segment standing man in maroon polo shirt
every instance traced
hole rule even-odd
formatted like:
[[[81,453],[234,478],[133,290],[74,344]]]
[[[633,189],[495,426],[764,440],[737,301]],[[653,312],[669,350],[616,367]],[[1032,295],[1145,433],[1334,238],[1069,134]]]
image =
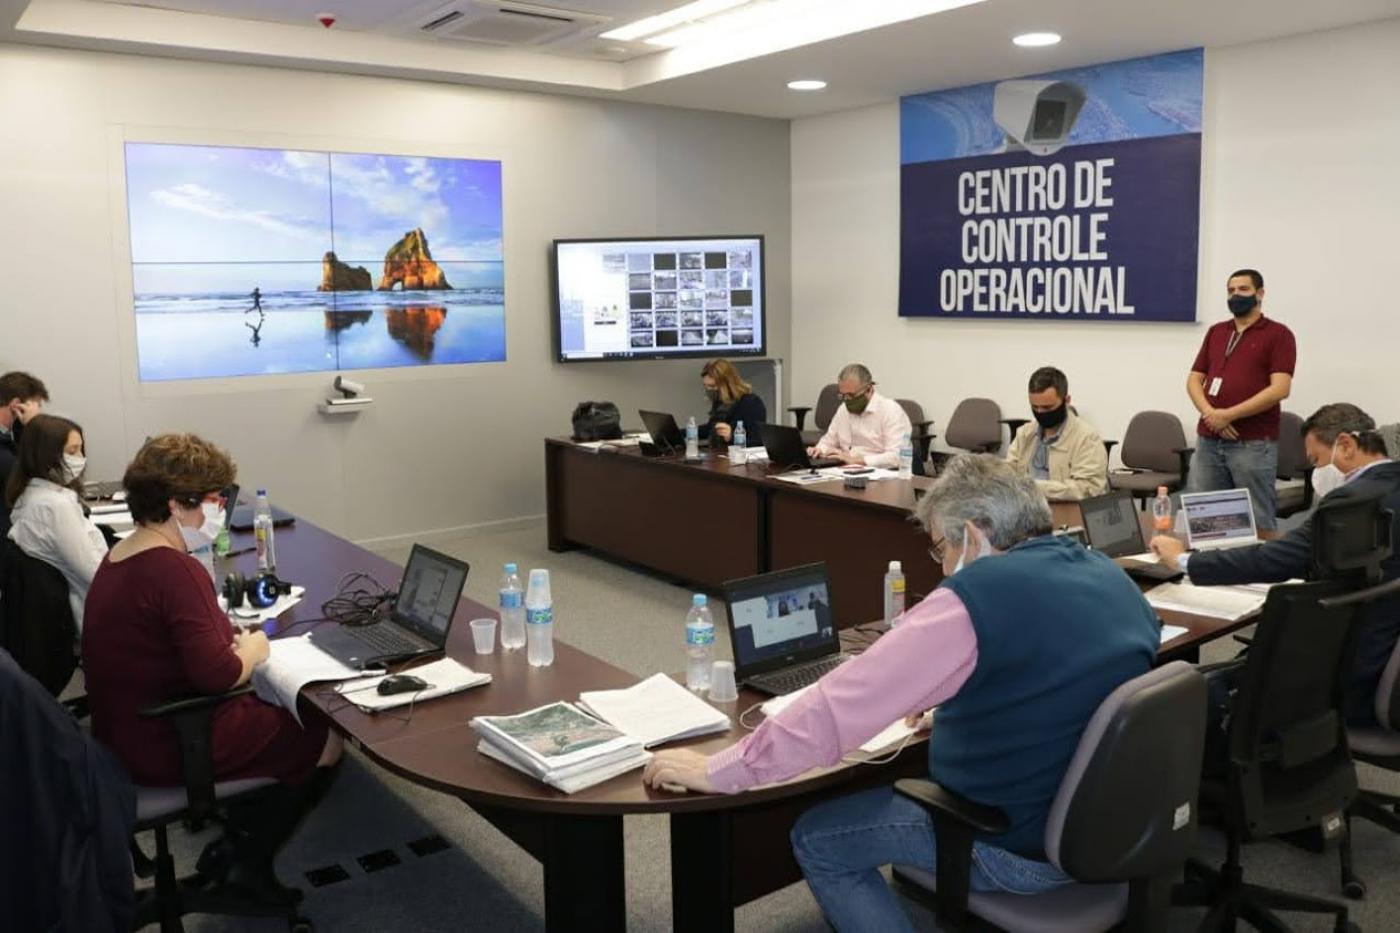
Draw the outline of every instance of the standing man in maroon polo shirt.
[[[1250,492],[1258,530],[1271,538],[1276,528],[1275,486],[1281,401],[1289,396],[1296,360],[1295,335],[1284,325],[1263,316],[1264,282],[1260,272],[1242,268],[1227,279],[1227,303],[1233,319],[1210,326],[1188,377],[1187,392],[1201,415],[1188,481],[1188,491],[1197,492],[1246,487]]]

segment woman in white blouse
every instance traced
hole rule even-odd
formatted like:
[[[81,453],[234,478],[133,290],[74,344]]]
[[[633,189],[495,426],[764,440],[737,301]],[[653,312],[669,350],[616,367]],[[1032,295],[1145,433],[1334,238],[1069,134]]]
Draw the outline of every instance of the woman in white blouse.
[[[86,515],[80,499],[81,479],[86,464],[83,432],[77,424],[65,418],[40,413],[27,424],[19,447],[17,459],[6,485],[5,496],[11,510],[10,541],[28,555],[49,564],[61,572],[68,583],[75,624],[81,629],[85,599],[92,578],[108,549],[103,533]]]

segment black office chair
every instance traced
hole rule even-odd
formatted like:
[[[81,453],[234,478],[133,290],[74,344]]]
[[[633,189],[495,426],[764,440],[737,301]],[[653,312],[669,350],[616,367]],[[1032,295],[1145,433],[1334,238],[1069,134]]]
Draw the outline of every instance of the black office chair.
[[[1375,709],[1379,725],[1375,727],[1348,727],[1347,735],[1353,759],[1392,772],[1400,772],[1400,642],[1398,642],[1381,677],[1375,697]],[[1400,835],[1400,796],[1362,788],[1347,814],[1349,827],[1351,817],[1360,817]],[[1354,871],[1350,858],[1343,856],[1342,889],[1349,898],[1358,899],[1366,895],[1366,884]],[[1399,581],[1393,585],[1400,589]]]
[[[311,933],[311,921],[299,916],[295,902],[281,903],[226,890],[198,871],[181,879],[176,876],[168,840],[168,828],[178,821],[197,831],[210,821],[228,824],[228,807],[238,804],[257,805],[258,795],[277,792],[277,781],[268,777],[215,782],[211,740],[212,718],[217,706],[232,697],[251,691],[247,686],[222,695],[192,698],[168,703],[143,712],[143,716],[168,719],[176,732],[180,745],[184,785],[179,787],[136,787],[136,832],[153,831],[156,843],[154,886],[138,898],[136,928],[157,922],[162,933],[183,933],[182,916],[195,912],[248,917],[284,917],[293,933]]]
[[[969,891],[972,843],[977,834],[1004,831],[1007,819],[1001,811],[965,800],[929,780],[896,781],[895,790],[923,805],[933,816],[938,845],[936,872],[897,865],[893,875],[906,891],[920,900],[932,900],[940,929],[989,928],[1040,933],[1116,930],[1163,931],[1173,879],[1190,852],[1195,837],[1197,778],[1205,732],[1206,688],[1203,676],[1187,663],[1176,660],[1121,685],[1103,701],[1085,729],[1050,809],[1045,841],[1046,857],[1078,882],[1038,896]]]
[[[836,382],[824,386],[820,391],[814,409],[810,406],[789,406],[788,411],[794,415],[795,423],[802,436],[804,444],[810,446],[816,444],[825,433],[840,404],[839,391]],[[814,430],[805,430],[805,419],[808,412],[813,412]]]
[[[0,602],[0,647],[9,652],[19,666],[37,680],[56,698],[66,688],[77,667],[76,645],[77,629],[69,599],[69,586],[62,573],[46,562],[30,556],[11,541],[0,547],[0,579],[4,597]]]
[[[1344,880],[1351,872],[1345,813],[1357,797],[1357,781],[1344,726],[1344,702],[1361,606],[1393,590],[1391,585],[1365,587],[1380,577],[1380,562],[1390,554],[1390,515],[1376,498],[1324,501],[1313,520],[1312,576],[1316,582],[1275,586],[1269,592],[1230,707],[1223,778],[1210,775],[1202,782],[1202,805],[1218,811],[1228,844],[1225,863],[1217,871],[1197,861],[1188,862],[1188,881],[1174,892],[1173,903],[1212,908],[1201,930],[1232,930],[1238,917],[1263,930],[1285,929],[1272,910],[1333,914],[1337,931],[1353,930],[1345,904],[1244,883],[1240,852],[1244,841],[1303,832],[1341,843],[1339,852]]]
[[[1285,518],[1312,508],[1314,498],[1312,475],[1313,469],[1306,455],[1301,432],[1302,418],[1292,412],[1281,412],[1277,450],[1276,485],[1276,513],[1279,518]]]

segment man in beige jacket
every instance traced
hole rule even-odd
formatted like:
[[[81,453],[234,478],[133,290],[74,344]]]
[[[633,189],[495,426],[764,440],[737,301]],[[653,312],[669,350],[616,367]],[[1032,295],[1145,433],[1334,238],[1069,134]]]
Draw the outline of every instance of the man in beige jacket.
[[[1008,458],[1011,464],[1031,475],[1047,498],[1053,501],[1078,500],[1106,493],[1108,489],[1107,470],[1109,464],[1101,436],[1071,410],[1067,378],[1059,369],[1047,366],[1036,370],[1029,380],[1029,398],[1035,420],[1020,427],[1012,440]]]

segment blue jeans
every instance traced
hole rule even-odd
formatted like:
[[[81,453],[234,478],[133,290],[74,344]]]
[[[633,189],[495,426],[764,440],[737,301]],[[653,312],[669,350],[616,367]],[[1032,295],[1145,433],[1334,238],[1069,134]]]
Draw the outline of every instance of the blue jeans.
[[[1260,531],[1276,529],[1277,442],[1273,440],[1230,440],[1197,436],[1188,479],[1188,492],[1203,492],[1239,488],[1249,489],[1257,527]]]
[[[913,931],[899,901],[878,870],[885,864],[909,865],[933,871],[936,863],[935,835],[931,818],[921,806],[885,787],[850,795],[815,807],[798,820],[791,833],[794,854],[827,920],[838,931]],[[970,884],[972,891],[1001,891],[1026,894],[1045,892],[1073,881],[1050,863],[1032,860],[978,841],[973,845]]]

